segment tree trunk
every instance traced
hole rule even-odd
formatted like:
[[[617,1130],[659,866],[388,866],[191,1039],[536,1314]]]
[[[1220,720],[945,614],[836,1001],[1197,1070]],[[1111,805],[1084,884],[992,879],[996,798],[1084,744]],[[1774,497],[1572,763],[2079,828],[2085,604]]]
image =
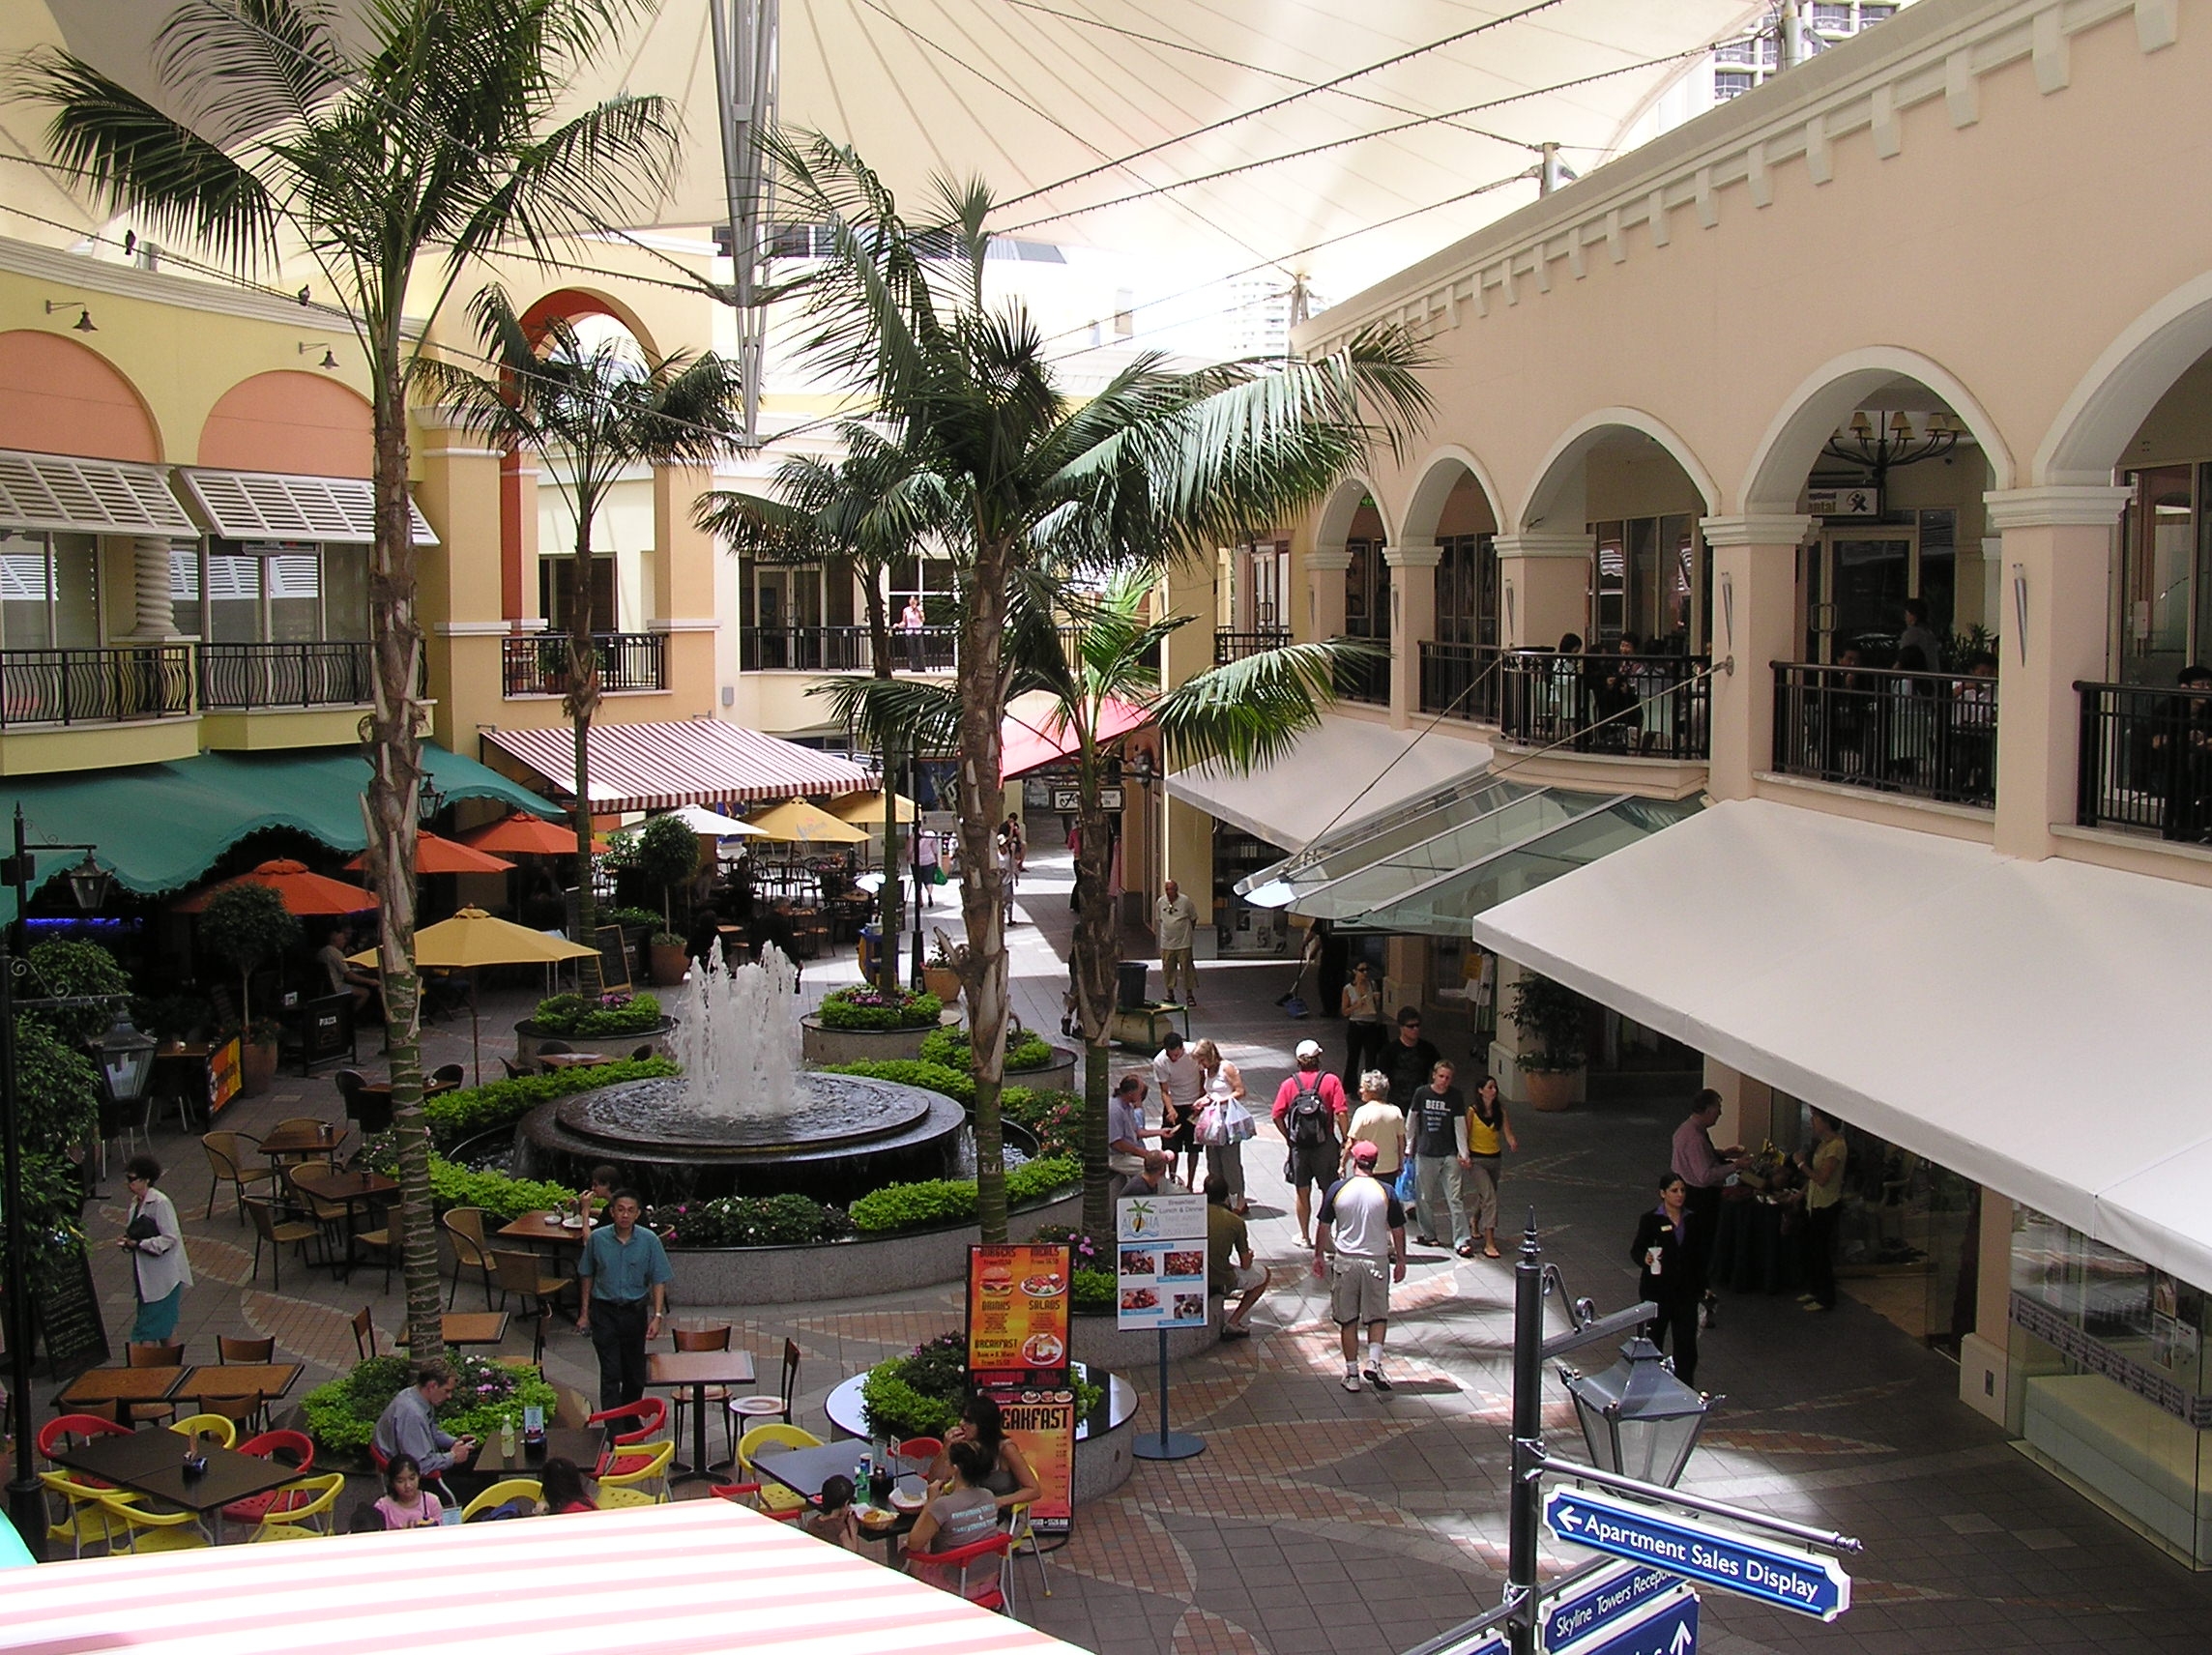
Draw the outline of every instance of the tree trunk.
[[[1078,912],[1071,950],[1078,1016],[1087,1047],[1084,1128],[1084,1219],[1086,1231],[1096,1237],[1115,1234],[1110,1190],[1108,1113],[1111,1059],[1107,1041],[1115,995],[1115,971],[1120,959],[1119,932],[1108,894],[1112,841],[1106,814],[1099,804],[1103,758],[1086,738],[1079,763],[1078,850],[1074,869]]]
[[[386,1011],[393,1133],[398,1168],[398,1223],[410,1349],[419,1360],[443,1354],[441,1275],[429,1171],[429,1135],[423,1106],[420,1037],[420,998],[414,952],[418,807],[422,776],[417,697],[423,653],[407,480],[408,454],[397,292],[374,337],[374,531],[369,585],[373,664],[372,710],[362,723],[371,777],[364,794],[367,871],[379,903],[379,967]]]
[[[961,893],[966,943],[955,957],[968,1005],[975,1090],[975,1130],[980,1233],[984,1242],[1004,1242],[1007,1236],[1007,1211],[1000,1106],[1009,1008],[1004,917],[1005,893],[993,835],[1002,796],[1003,655],[1008,548],[988,543],[978,546],[962,621],[958,668],[960,742],[956,821],[961,852]]]
[[[902,841],[895,811],[895,779],[898,743],[887,735],[883,739],[883,768],[885,809],[884,886],[881,893],[882,934],[878,956],[880,987],[888,994],[899,989],[900,928],[902,923],[899,848]],[[881,570],[870,570],[863,589],[873,657],[873,677],[888,682],[893,676],[890,654],[892,641],[888,626],[886,601],[878,586]]]
[[[591,946],[597,938],[592,856],[593,828],[589,792],[589,729],[600,698],[590,585],[592,511],[588,503],[581,503],[570,570],[571,609],[568,641],[568,670],[564,708],[572,723],[574,786],[572,820],[576,834],[578,943]]]

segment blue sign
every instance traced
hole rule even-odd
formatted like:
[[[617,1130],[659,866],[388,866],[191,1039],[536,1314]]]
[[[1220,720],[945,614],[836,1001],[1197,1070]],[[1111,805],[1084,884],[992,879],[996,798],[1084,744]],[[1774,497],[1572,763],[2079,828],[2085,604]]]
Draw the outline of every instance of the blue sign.
[[[1695,1655],[1699,1617],[1699,1601],[1694,1591],[1682,1587],[1677,1594],[1644,1604],[1642,1618],[1602,1636],[1601,1642],[1578,1644],[1571,1655]]]
[[[1625,1563],[1610,1565],[1559,1592],[1538,1598],[1540,1644],[1545,1650],[1557,1652],[1573,1642],[1586,1640],[1679,1584],[1679,1578],[1663,1568]]]
[[[1654,1565],[1689,1581],[1832,1622],[1849,1607],[1850,1580],[1832,1559],[1633,1504],[1592,1491],[1562,1489],[1552,1492],[1544,1507],[1547,1524],[1560,1539],[1636,1562]]]

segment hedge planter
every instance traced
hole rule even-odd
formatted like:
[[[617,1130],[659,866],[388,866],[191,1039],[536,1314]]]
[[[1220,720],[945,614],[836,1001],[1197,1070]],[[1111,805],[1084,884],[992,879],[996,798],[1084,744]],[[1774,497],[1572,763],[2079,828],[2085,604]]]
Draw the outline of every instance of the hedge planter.
[[[803,1058],[810,1065],[823,1066],[847,1063],[918,1059],[922,1040],[934,1030],[924,1027],[879,1030],[839,1029],[824,1027],[818,1015],[808,1014],[801,1018]]]
[[[670,1042],[678,1019],[664,1017],[656,1029],[617,1034],[594,1035],[544,1032],[528,1020],[515,1025],[517,1065],[526,1069],[538,1067],[538,1054],[545,1041],[559,1041],[573,1052],[597,1054],[613,1060],[628,1059],[640,1046],[650,1046],[654,1056],[673,1058]]]
[[[1538,1112],[1563,1112],[1571,1109],[1584,1072],[1580,1068],[1563,1070],[1529,1069],[1523,1071],[1530,1107]]]
[[[1048,1063],[1033,1067],[1004,1070],[1004,1084],[1023,1086],[1045,1091],[1080,1091],[1081,1088],[1073,1083],[1079,1054],[1070,1049],[1054,1045],[1052,1060]]]

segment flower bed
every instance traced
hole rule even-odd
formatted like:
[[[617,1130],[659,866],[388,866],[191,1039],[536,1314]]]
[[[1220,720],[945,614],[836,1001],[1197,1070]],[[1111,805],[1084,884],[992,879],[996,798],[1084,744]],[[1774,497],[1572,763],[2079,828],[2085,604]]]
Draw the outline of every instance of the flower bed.
[[[943,1005],[935,995],[894,989],[887,992],[871,985],[860,984],[840,988],[827,995],[814,1015],[823,1028],[842,1031],[936,1030],[942,1017]]]
[[[532,1032],[540,1036],[598,1038],[656,1032],[668,1021],[656,997],[642,993],[631,996],[610,995],[596,997],[561,994],[539,1002],[527,1025]]]
[[[803,1245],[848,1239],[855,1232],[847,1211],[794,1193],[768,1198],[730,1196],[703,1202],[657,1205],[647,1208],[642,1220],[672,1247],[699,1249]]]
[[[887,1359],[870,1370],[861,1387],[864,1419],[873,1437],[897,1440],[917,1437],[942,1437],[957,1423],[971,1389],[966,1363],[966,1335],[948,1331],[915,1348],[909,1354]],[[1105,1399],[1104,1387],[1078,1377],[1071,1379],[1078,1419],[1089,1415]]]
[[[381,1356],[360,1363],[346,1376],[308,1392],[301,1404],[307,1431],[321,1448],[335,1454],[365,1456],[381,1412],[407,1383],[409,1362],[398,1356]],[[558,1404],[557,1392],[538,1370],[513,1368],[472,1355],[449,1351],[447,1358],[457,1378],[452,1396],[436,1415],[441,1426],[451,1434],[488,1439],[509,1422],[519,1428],[524,1406],[543,1407],[549,1417]]]
[[[921,1044],[921,1060],[969,1073],[973,1072],[970,1033],[966,1027],[940,1029],[926,1037]],[[1056,1054],[1055,1048],[1041,1036],[1026,1030],[1009,1035],[1004,1066],[1006,1071],[1051,1067]]]
[[[1042,1243],[1064,1242],[1072,1248],[1071,1309],[1078,1315],[1114,1314],[1117,1309],[1117,1287],[1112,1245],[1101,1244],[1080,1230],[1069,1226],[1046,1226],[1038,1231],[1033,1239]]]
[[[423,1107],[433,1143],[448,1149],[466,1140],[517,1121],[542,1102],[601,1087],[678,1074],[678,1065],[662,1057],[640,1060],[629,1060],[598,1066],[578,1066],[454,1090],[427,1100]]]

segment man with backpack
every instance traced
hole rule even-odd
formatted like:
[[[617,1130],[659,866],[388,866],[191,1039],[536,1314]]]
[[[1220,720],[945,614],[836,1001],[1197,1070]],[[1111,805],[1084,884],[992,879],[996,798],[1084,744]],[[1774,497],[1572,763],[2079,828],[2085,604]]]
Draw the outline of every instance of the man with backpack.
[[[1311,1191],[1317,1187],[1325,1191],[1336,1178],[1342,1154],[1341,1127],[1350,1110],[1338,1076],[1322,1068],[1323,1048],[1316,1040],[1300,1040],[1295,1050],[1297,1068],[1282,1085],[1272,1104],[1271,1118],[1288,1145],[1285,1176],[1294,1189],[1301,1244],[1310,1244]]]

